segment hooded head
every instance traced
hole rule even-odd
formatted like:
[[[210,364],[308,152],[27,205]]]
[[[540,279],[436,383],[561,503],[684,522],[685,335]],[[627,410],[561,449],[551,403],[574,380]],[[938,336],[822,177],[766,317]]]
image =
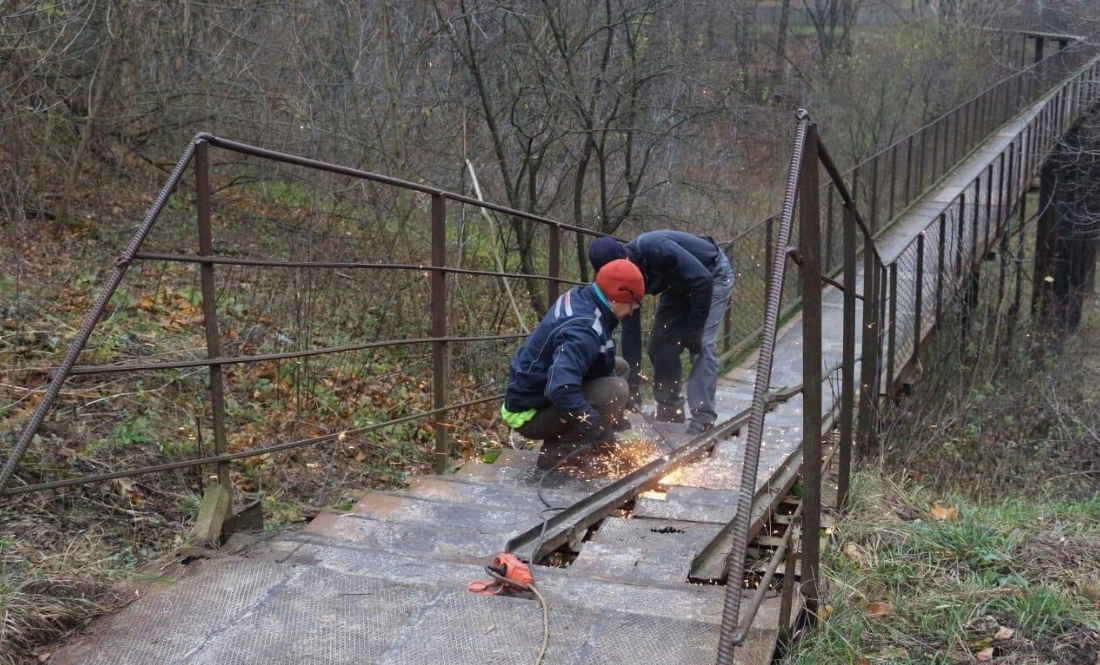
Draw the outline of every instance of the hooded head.
[[[590,244],[588,255],[593,268],[597,271],[601,270],[606,264],[618,259],[625,259],[627,255],[624,246],[617,240],[608,236],[604,236],[596,239]]]

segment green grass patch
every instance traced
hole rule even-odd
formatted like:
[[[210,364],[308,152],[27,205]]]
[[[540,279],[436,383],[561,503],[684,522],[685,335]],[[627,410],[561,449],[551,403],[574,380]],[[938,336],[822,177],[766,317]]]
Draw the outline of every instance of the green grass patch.
[[[1014,662],[1051,662],[1054,646],[1082,640],[1100,628],[1093,598],[1083,591],[1100,570],[1100,521],[1095,519],[1097,504],[1095,497],[1080,501],[1009,498],[1002,502],[979,504],[960,499],[939,499],[949,517],[943,520],[944,510],[933,510],[933,498],[924,488],[884,483],[880,469],[857,475],[853,513],[838,526],[836,545],[823,556],[822,622],[785,657],[784,663],[930,663],[973,662],[978,654],[1013,654]],[[1072,574],[1054,574],[1071,568]]]

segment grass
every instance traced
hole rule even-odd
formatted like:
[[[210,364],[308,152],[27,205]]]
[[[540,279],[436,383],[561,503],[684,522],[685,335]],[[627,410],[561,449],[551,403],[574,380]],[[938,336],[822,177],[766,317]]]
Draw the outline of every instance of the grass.
[[[852,514],[837,527],[835,547],[822,560],[824,620],[818,630],[810,631],[784,663],[930,663],[969,662],[986,649],[1001,662],[1076,662],[1061,659],[1068,649],[1095,657],[1095,633],[1100,627],[1095,599],[1082,594],[1078,580],[1094,578],[1100,571],[1100,521],[1095,519],[1096,500],[1042,499],[1025,504],[1021,498],[983,506],[965,499],[937,497],[925,488],[884,480],[881,468],[857,475]],[[936,519],[931,508],[935,499],[955,509],[953,519]],[[1058,569],[1073,568],[1073,576],[1047,574]],[[1036,552],[1046,552],[1045,564],[1036,566]]]
[[[914,396],[887,412],[881,449],[866,457],[854,480],[851,509],[834,531],[834,546],[823,555],[822,621],[784,657],[784,663],[1054,663],[1096,665],[1100,648],[1100,493],[1096,492],[1100,453],[1094,433],[1100,430],[1095,374],[1100,364],[1100,305],[1090,303],[1075,336],[1058,341],[1021,328],[1011,349],[994,334],[1004,315],[993,305],[977,312],[969,345],[948,333],[930,351]],[[985,286],[984,293],[997,293],[996,284]]]

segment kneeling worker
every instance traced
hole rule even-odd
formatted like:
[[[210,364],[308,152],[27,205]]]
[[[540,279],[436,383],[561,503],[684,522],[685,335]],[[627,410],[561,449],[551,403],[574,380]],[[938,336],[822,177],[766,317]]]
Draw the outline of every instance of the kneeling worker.
[[[644,279],[638,267],[627,259],[610,261],[598,271],[595,283],[576,287],[559,297],[513,358],[501,415],[510,427],[526,438],[544,440],[538,466],[546,470],[581,446],[589,443],[614,444],[616,431],[629,425],[621,415],[630,395],[627,380],[630,365],[616,356],[612,333],[619,321],[629,315],[645,293]]]

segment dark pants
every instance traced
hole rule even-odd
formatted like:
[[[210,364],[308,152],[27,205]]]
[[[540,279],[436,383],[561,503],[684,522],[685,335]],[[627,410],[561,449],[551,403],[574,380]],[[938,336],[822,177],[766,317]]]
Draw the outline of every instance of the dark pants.
[[[621,417],[629,395],[629,390],[626,378],[629,374],[629,365],[622,357],[616,357],[616,376],[595,379],[585,382],[581,389],[585,400],[598,412],[605,423],[613,427]],[[583,440],[584,433],[573,426],[573,421],[551,404],[540,408],[533,418],[515,431],[529,439],[537,440],[556,439],[567,442]]]
[[[690,312],[690,301],[665,292],[659,299],[649,346],[649,353],[653,368],[654,397],[657,404],[656,418],[662,421],[681,422],[685,420],[685,403],[681,393],[682,375],[681,359],[685,331],[684,324]],[[728,260],[722,255],[713,269],[714,283],[711,303],[704,327],[703,346],[699,355],[690,355],[691,367],[687,383],[687,400],[692,420],[703,426],[714,424],[717,418],[716,399],[718,368],[717,342],[720,325],[732,293],[734,276]]]

